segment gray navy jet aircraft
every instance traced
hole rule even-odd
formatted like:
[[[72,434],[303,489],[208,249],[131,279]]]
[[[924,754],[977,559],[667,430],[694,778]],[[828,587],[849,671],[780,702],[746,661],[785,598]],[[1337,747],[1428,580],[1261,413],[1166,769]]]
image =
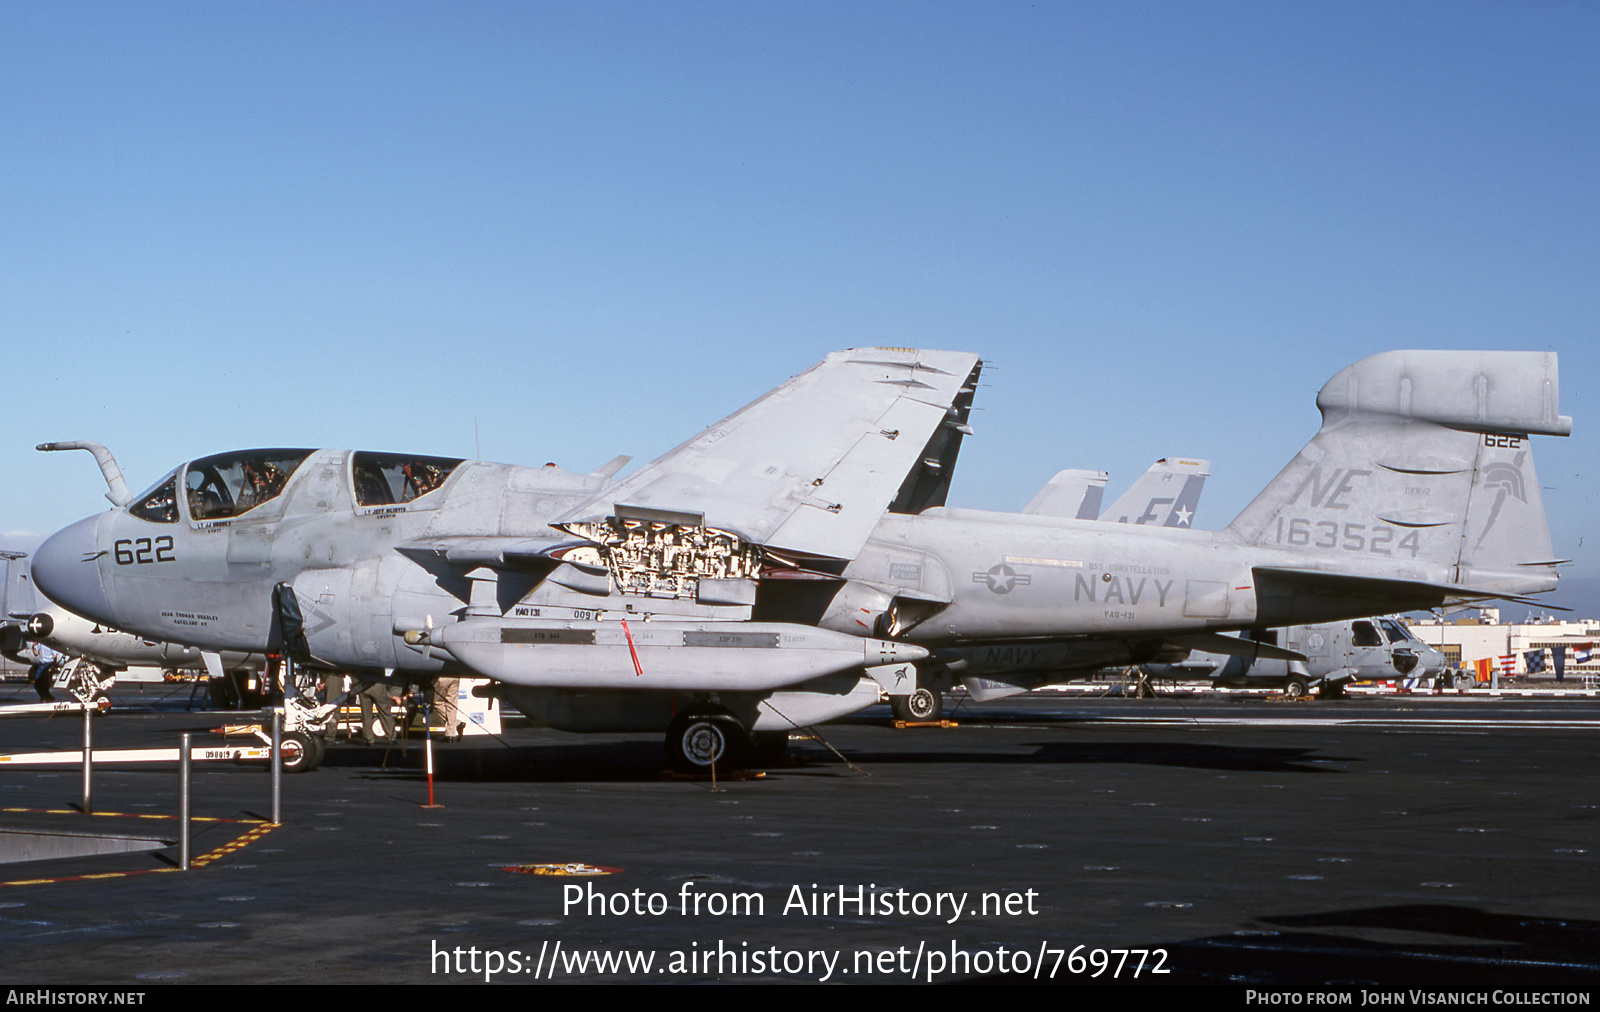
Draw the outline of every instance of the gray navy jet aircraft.
[[[1074,469],[1062,470],[1023,508],[1022,513],[1160,526],[1191,527],[1205,480],[1209,473],[1209,461],[1183,458],[1163,458],[1155,462],[1116,502],[1102,512],[1101,505],[1108,472]]]
[[[625,478],[408,454],[282,448],[220,453],[181,465],[146,492],[55,534],[35,554],[38,586],[74,611],[143,635],[217,650],[284,651],[302,662],[390,677],[460,671],[487,677],[529,718],[566,730],[666,731],[673,763],[692,769],[781,749],[789,729],[830,719],[940,679],[974,676],[1015,684],[1112,665],[1178,661],[1194,649],[1296,660],[1301,654],[1222,633],[1351,618],[1553,590],[1556,576],[1528,442],[1531,434],[1568,435],[1572,420],[1559,414],[1556,356],[1521,352],[1389,352],[1347,367],[1318,394],[1322,430],[1228,528],[1215,532],[1060,516],[1055,511],[1004,514],[944,506],[981,364],[974,354],[866,348],[837,354]]]

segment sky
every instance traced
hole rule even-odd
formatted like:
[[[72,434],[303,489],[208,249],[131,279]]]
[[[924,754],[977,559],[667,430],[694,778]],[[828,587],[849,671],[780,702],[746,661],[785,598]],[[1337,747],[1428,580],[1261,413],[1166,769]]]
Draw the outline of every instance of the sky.
[[[882,344],[976,351],[987,364],[950,504],[1014,511],[1062,467],[1109,470],[1108,502],[1159,456],[1201,456],[1213,463],[1197,526],[1224,527],[1317,430],[1316,390],[1347,363],[1397,347],[1555,350],[1573,436],[1534,440],[1555,549],[1574,585],[1600,581],[1597,348],[1600,316],[1600,5],[1576,0],[1422,3],[1117,2],[627,3],[89,3],[0,1],[0,362],[0,533],[22,546],[104,506],[104,485],[88,454],[37,454],[39,441],[93,438],[110,446],[136,492],[187,458],[247,446],[334,446],[433,453],[591,470],[621,452],[645,462],[839,348]]]

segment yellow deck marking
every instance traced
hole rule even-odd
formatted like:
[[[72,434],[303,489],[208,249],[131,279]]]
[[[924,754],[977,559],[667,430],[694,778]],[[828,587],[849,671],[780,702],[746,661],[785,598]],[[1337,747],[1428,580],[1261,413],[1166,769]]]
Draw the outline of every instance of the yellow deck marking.
[[[205,866],[219,859],[233,854],[278,828],[276,824],[257,819],[242,819],[215,817],[197,817],[190,820],[196,822],[247,824],[253,827],[237,838],[191,860],[191,870]],[[82,881],[92,881],[180,871],[181,869],[169,866],[136,870],[20,880],[0,881],[0,888]],[[129,813],[95,813],[92,817],[111,817],[161,819],[177,819],[176,815],[164,815]],[[45,814],[82,814],[73,809],[47,809],[5,808],[0,811]]]

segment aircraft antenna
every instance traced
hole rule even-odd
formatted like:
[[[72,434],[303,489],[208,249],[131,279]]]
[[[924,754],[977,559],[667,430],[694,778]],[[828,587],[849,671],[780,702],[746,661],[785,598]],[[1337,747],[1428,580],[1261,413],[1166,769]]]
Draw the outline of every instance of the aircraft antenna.
[[[110,491],[106,494],[106,498],[118,507],[126,506],[132,501],[133,497],[111,452],[100,443],[92,441],[64,441],[38,444],[36,449],[44,452],[82,449],[91,452],[99,465]]]

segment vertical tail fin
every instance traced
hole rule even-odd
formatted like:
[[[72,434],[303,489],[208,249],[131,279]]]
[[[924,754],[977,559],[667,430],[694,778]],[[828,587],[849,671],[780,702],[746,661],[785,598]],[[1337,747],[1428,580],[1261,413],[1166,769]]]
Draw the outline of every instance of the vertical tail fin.
[[[1142,525],[1191,528],[1205,480],[1209,475],[1209,460],[1172,457],[1158,460],[1099,517],[1104,521]]]
[[[1357,572],[1381,569],[1409,578],[1523,595],[1555,588],[1550,541],[1529,446],[1531,434],[1568,435],[1572,419],[1559,415],[1557,358],[1553,353],[1509,352],[1396,351],[1370,357],[1343,370],[1325,385],[1316,400],[1324,421],[1317,435],[1227,529],[1243,542],[1304,553],[1315,566]]]
[[[1108,478],[1108,472],[1079,469],[1068,469],[1058,472],[1020,512],[1024,514],[1065,517],[1080,519],[1095,519],[1099,518],[1104,486]]]

